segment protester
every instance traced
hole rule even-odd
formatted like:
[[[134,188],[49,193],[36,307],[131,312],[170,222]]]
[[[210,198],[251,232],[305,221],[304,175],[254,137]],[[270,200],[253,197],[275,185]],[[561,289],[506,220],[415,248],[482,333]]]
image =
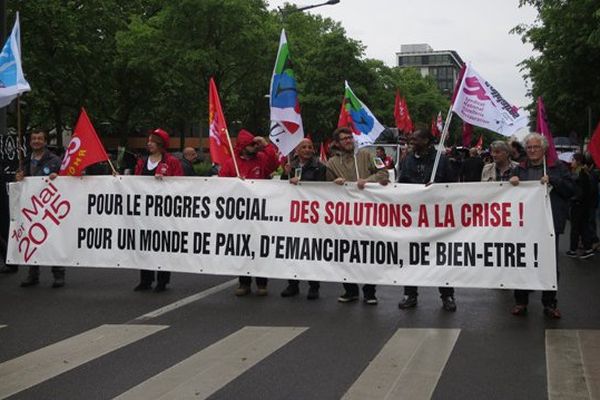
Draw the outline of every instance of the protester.
[[[181,163],[183,171],[184,176],[197,176],[197,175],[193,167],[194,163],[197,161],[198,155],[196,151],[193,147],[187,147],[183,149],[183,158],[181,159]]]
[[[520,163],[525,162],[527,159],[527,155],[525,150],[523,146],[520,142],[516,140],[512,140],[510,143],[511,149],[511,160],[516,161],[514,162]]]
[[[469,151],[469,156],[463,162],[461,166],[459,180],[462,182],[477,182],[481,180],[481,176],[484,165],[483,160],[479,156],[477,148],[471,148]]]
[[[310,139],[305,138],[295,147],[294,155],[286,165],[281,180],[288,179],[290,183],[296,185],[300,182],[305,181],[326,181],[326,167],[319,160],[315,153],[314,145]],[[291,297],[299,294],[299,280],[288,280],[288,285],[285,290],[281,293],[281,297]],[[318,299],[320,284],[318,281],[309,281],[309,290],[307,296],[308,300]]]
[[[179,160],[167,152],[170,138],[168,133],[162,129],[158,128],[153,131],[149,136],[147,145],[148,156],[139,159],[135,168],[135,175],[150,176],[155,176],[158,180],[166,176],[183,176],[183,171]],[[152,284],[155,279],[155,275],[154,270],[140,270],[140,282],[134,289],[134,291],[144,291],[152,289]],[[158,271],[156,274],[156,279],[157,283],[154,292],[163,292],[170,281],[171,272],[167,271]]]
[[[550,199],[554,224],[556,258],[558,261],[559,236],[564,230],[568,214],[568,202],[574,193],[574,185],[568,170],[561,162],[557,162],[552,165],[546,165],[545,159],[548,143],[545,137],[537,133],[530,133],[523,140],[526,149],[527,159],[514,169],[510,182],[513,186],[517,186],[521,180],[528,181],[539,181],[550,186]],[[542,293],[542,303],[544,307],[544,313],[547,317],[555,319],[561,318],[561,313],[557,307],[556,290],[547,290]],[[514,295],[516,303],[512,310],[512,314],[517,316],[526,315],[530,290],[515,290]],[[557,279],[559,274],[558,263],[554,266],[557,270]]]
[[[370,153],[366,150],[360,150],[355,155],[355,144],[352,130],[345,127],[340,127],[333,132],[332,139],[336,149],[337,153],[327,161],[327,180],[342,185],[347,182],[357,182],[357,187],[362,190],[368,182],[377,182],[385,186],[389,181],[389,176],[387,171],[382,164],[372,158]],[[338,299],[339,302],[346,303],[352,302],[358,300],[359,296],[359,292],[358,285],[353,283],[343,283],[345,291]],[[375,285],[369,284],[365,284],[362,289],[365,303],[371,305],[376,305],[378,301],[375,294],[376,290]]]
[[[487,182],[488,181],[509,181],[512,175],[512,171],[519,163],[510,160],[510,153],[511,149],[507,143],[500,140],[498,140],[491,143],[490,145],[493,162],[485,165],[481,173],[481,181]]]
[[[235,157],[239,171],[240,178],[245,179],[269,179],[272,173],[278,168],[279,164],[276,150],[272,144],[268,144],[264,137],[255,136],[242,128],[238,134],[234,151]],[[239,286],[235,292],[235,296],[245,296],[251,293],[251,287],[252,277],[248,276],[239,276]],[[229,158],[223,164],[219,172],[219,177],[238,177],[233,160],[233,158]],[[263,277],[256,277],[257,296],[266,296],[268,293],[267,289],[268,279]]]
[[[37,129],[30,132],[30,144],[31,152],[24,160],[23,165],[23,169],[16,172],[15,179],[18,182],[23,181],[24,178],[30,176],[48,176],[51,180],[55,179],[60,169],[61,163],[61,159],[50,151],[47,147],[48,143],[48,134],[45,130]],[[21,287],[31,287],[39,284],[40,268],[36,265],[29,265],[27,278],[21,283]],[[65,267],[54,266],[51,270],[54,278],[52,288],[62,288],[65,284]]]
[[[572,177],[575,183],[575,195],[571,198],[570,211],[570,217],[571,225],[569,250],[565,253],[571,257],[578,257],[581,259],[586,259],[591,257],[595,254],[592,245],[592,237],[587,225],[594,206],[595,199],[592,190],[592,184],[590,175],[585,164],[585,156],[581,153],[575,153],[571,165]],[[583,246],[583,252],[578,255],[578,250],[580,239]]]
[[[377,146],[376,149],[376,155],[384,164],[386,169],[394,169],[395,166],[392,157],[387,155],[384,147],[382,146]]]
[[[429,184],[436,156],[436,151],[433,145],[433,136],[427,127],[419,127],[412,135],[410,139],[410,144],[413,150],[408,155],[403,162],[398,182],[416,184]],[[418,303],[418,288],[414,286],[405,286],[404,291],[404,298],[398,305],[400,309],[407,309],[416,307]],[[435,177],[435,183],[439,183],[452,182],[453,180],[446,157],[442,154],[440,158]],[[439,287],[443,309],[452,312],[456,311],[456,306],[453,287]]]

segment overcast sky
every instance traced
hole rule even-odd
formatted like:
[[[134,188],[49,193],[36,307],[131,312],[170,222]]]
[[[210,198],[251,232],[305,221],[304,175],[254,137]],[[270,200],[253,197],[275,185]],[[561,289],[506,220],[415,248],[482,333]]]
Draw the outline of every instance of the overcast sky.
[[[435,50],[456,50],[465,62],[471,62],[474,68],[484,77],[509,101],[518,106],[526,106],[530,101],[526,96],[526,84],[517,64],[532,54],[531,45],[521,43],[520,36],[508,33],[512,28],[521,23],[531,24],[535,21],[536,11],[529,7],[518,8],[518,0],[423,0],[419,1],[399,0],[341,0],[339,4],[320,7],[309,11],[341,22],[349,37],[361,41],[366,47],[366,57],[383,60],[388,66],[396,66],[395,53],[400,51],[401,44],[427,43]],[[288,2],[300,6],[322,3],[326,0],[297,0]],[[287,1],[281,0],[267,0],[271,9],[281,6]]]

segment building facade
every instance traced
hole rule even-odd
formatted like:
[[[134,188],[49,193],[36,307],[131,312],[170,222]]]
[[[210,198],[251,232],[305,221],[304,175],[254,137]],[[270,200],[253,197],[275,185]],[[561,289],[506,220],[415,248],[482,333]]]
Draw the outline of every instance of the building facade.
[[[440,91],[451,95],[453,89],[461,67],[464,63],[462,59],[455,50],[434,50],[427,44],[407,44],[401,46],[401,51],[396,54],[398,68],[414,68],[418,70],[423,77],[430,76],[435,80]]]

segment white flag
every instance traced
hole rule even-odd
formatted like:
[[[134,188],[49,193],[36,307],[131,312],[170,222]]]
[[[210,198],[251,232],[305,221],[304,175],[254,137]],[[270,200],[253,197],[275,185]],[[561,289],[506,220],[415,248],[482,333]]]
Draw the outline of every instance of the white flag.
[[[271,125],[270,140],[279,150],[284,155],[291,153],[304,137],[304,133],[298,98],[296,79],[292,67],[285,31],[282,29],[279,48],[271,82],[270,99],[270,111]]]
[[[20,29],[18,12],[13,29],[4,46],[0,55],[0,107],[4,107],[8,105],[20,94],[31,90],[29,84],[25,79],[23,74],[21,62]]]
[[[517,131],[527,126],[530,121],[523,111],[509,103],[493,86],[473,69],[469,63],[466,69],[457,91],[452,110],[460,116],[464,121],[476,126],[491,130],[505,136],[511,136]]]

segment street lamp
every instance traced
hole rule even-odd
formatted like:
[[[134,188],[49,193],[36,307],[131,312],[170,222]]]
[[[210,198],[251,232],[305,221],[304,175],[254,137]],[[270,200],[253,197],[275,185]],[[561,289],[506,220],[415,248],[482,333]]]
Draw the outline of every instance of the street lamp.
[[[329,0],[327,1],[322,3],[311,5],[305,6],[298,8],[292,8],[285,10],[279,9],[282,15],[286,15],[297,12],[303,12],[303,11],[323,6],[328,5],[334,5],[340,3],[341,0]]]

